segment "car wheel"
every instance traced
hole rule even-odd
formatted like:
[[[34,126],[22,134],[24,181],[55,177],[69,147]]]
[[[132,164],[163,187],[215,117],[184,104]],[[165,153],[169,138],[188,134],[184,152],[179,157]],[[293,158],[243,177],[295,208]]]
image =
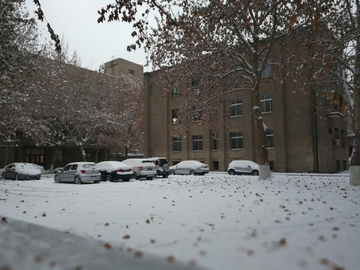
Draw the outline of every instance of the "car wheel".
[[[190,175],[195,175],[196,174],[195,170],[190,170]]]
[[[100,183],[100,181],[94,181],[94,183]]]
[[[228,171],[229,175],[235,175],[235,171],[231,169],[231,170]]]
[[[253,172],[252,170],[252,175],[256,175],[255,176],[259,175],[259,171],[255,170]]]
[[[111,182],[112,180],[112,176],[109,174],[107,174],[106,177],[106,181],[107,181]]]
[[[146,177],[147,180],[152,180],[154,178],[152,177]]]
[[[173,169],[172,171],[171,169],[170,174],[175,175],[175,171]]]
[[[59,176],[55,176],[55,180],[54,178],[55,183],[60,183],[60,180]]]
[[[164,175],[163,174],[163,178],[168,178],[168,174]]]
[[[74,183],[77,184],[82,184],[81,180],[77,175],[74,180]]]

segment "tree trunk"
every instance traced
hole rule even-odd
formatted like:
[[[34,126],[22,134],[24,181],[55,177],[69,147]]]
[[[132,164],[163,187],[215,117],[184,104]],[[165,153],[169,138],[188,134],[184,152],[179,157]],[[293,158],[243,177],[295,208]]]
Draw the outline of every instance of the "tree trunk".
[[[360,38],[357,38],[356,53],[355,75],[354,76],[354,89],[355,87],[354,96],[354,124],[355,134],[354,147],[352,155],[350,161],[350,185],[360,185]],[[359,20],[360,22],[360,15]]]
[[[95,163],[98,163],[98,158],[99,150],[99,146],[97,143],[96,154],[95,159]]]
[[[81,153],[83,161],[86,162],[87,161],[86,158],[86,153],[84,149],[82,144],[80,145],[79,146]]]
[[[5,155],[4,160],[4,166],[2,167],[5,167],[8,163],[8,154],[10,146],[9,144],[11,143],[7,142],[6,145]]]
[[[58,150],[54,147],[53,146],[52,151],[50,165],[50,173],[53,173],[54,169],[54,165],[56,156]]]
[[[269,166],[268,157],[267,142],[266,137],[265,128],[262,117],[261,118],[260,102],[259,87],[257,86],[252,93],[252,109],[253,121],[255,129],[255,136],[257,143],[257,149],[258,159],[257,161],[259,165],[259,180],[265,180],[271,178],[270,168]]]

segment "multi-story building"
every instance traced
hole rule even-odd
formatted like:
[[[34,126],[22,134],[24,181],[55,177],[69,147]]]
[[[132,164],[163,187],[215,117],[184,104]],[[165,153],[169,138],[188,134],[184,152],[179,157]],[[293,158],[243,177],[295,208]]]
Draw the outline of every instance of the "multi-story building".
[[[267,127],[267,144],[269,156],[270,167],[273,171],[282,172],[334,172],[348,169],[349,150],[347,144],[347,137],[346,122],[340,109],[343,99],[340,94],[336,94],[339,102],[335,105],[326,93],[315,89],[306,93],[294,90],[298,89],[295,81],[286,80],[281,84],[268,84],[261,87],[260,99],[262,116]],[[176,111],[184,104],[185,98],[176,86],[171,92],[164,92],[159,82],[159,78],[156,72],[144,73],[145,109],[146,114],[145,127],[146,148],[144,150],[146,156],[166,156],[172,165],[182,160],[191,159],[198,160],[208,164],[212,170],[226,170],[230,161],[240,159],[257,161],[256,141],[251,112],[250,99],[246,93],[241,94],[231,97],[221,105],[219,113],[220,117],[220,132],[216,132],[198,118],[193,117],[187,132],[180,137],[173,136],[171,130],[178,124],[176,120]],[[267,73],[275,72],[268,68]],[[281,74],[287,74],[283,69]]]

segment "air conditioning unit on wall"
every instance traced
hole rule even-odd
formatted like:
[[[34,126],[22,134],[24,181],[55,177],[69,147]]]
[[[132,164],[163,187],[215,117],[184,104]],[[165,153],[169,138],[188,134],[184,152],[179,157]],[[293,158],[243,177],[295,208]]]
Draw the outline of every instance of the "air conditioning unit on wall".
[[[339,139],[334,139],[333,144],[335,146],[340,146],[340,142]]]

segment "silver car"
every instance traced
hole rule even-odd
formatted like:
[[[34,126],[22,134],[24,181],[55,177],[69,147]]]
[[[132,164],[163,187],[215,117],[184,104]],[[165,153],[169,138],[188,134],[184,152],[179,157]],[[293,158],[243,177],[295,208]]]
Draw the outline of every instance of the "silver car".
[[[170,167],[171,172],[172,174],[191,175],[203,175],[209,173],[209,169],[208,165],[196,160],[184,160],[186,161],[182,161],[175,165]]]
[[[101,175],[99,169],[97,168],[95,163],[91,162],[76,162],[67,164],[63,169],[56,172],[54,179],[56,183],[64,182],[68,182],[77,184],[88,183],[99,183],[101,179]]]
[[[132,168],[136,179],[143,178],[145,178],[149,180],[152,180],[156,175],[157,174],[155,165],[152,160],[146,159],[147,158],[143,158],[139,159],[127,159],[123,161],[121,161]]]

